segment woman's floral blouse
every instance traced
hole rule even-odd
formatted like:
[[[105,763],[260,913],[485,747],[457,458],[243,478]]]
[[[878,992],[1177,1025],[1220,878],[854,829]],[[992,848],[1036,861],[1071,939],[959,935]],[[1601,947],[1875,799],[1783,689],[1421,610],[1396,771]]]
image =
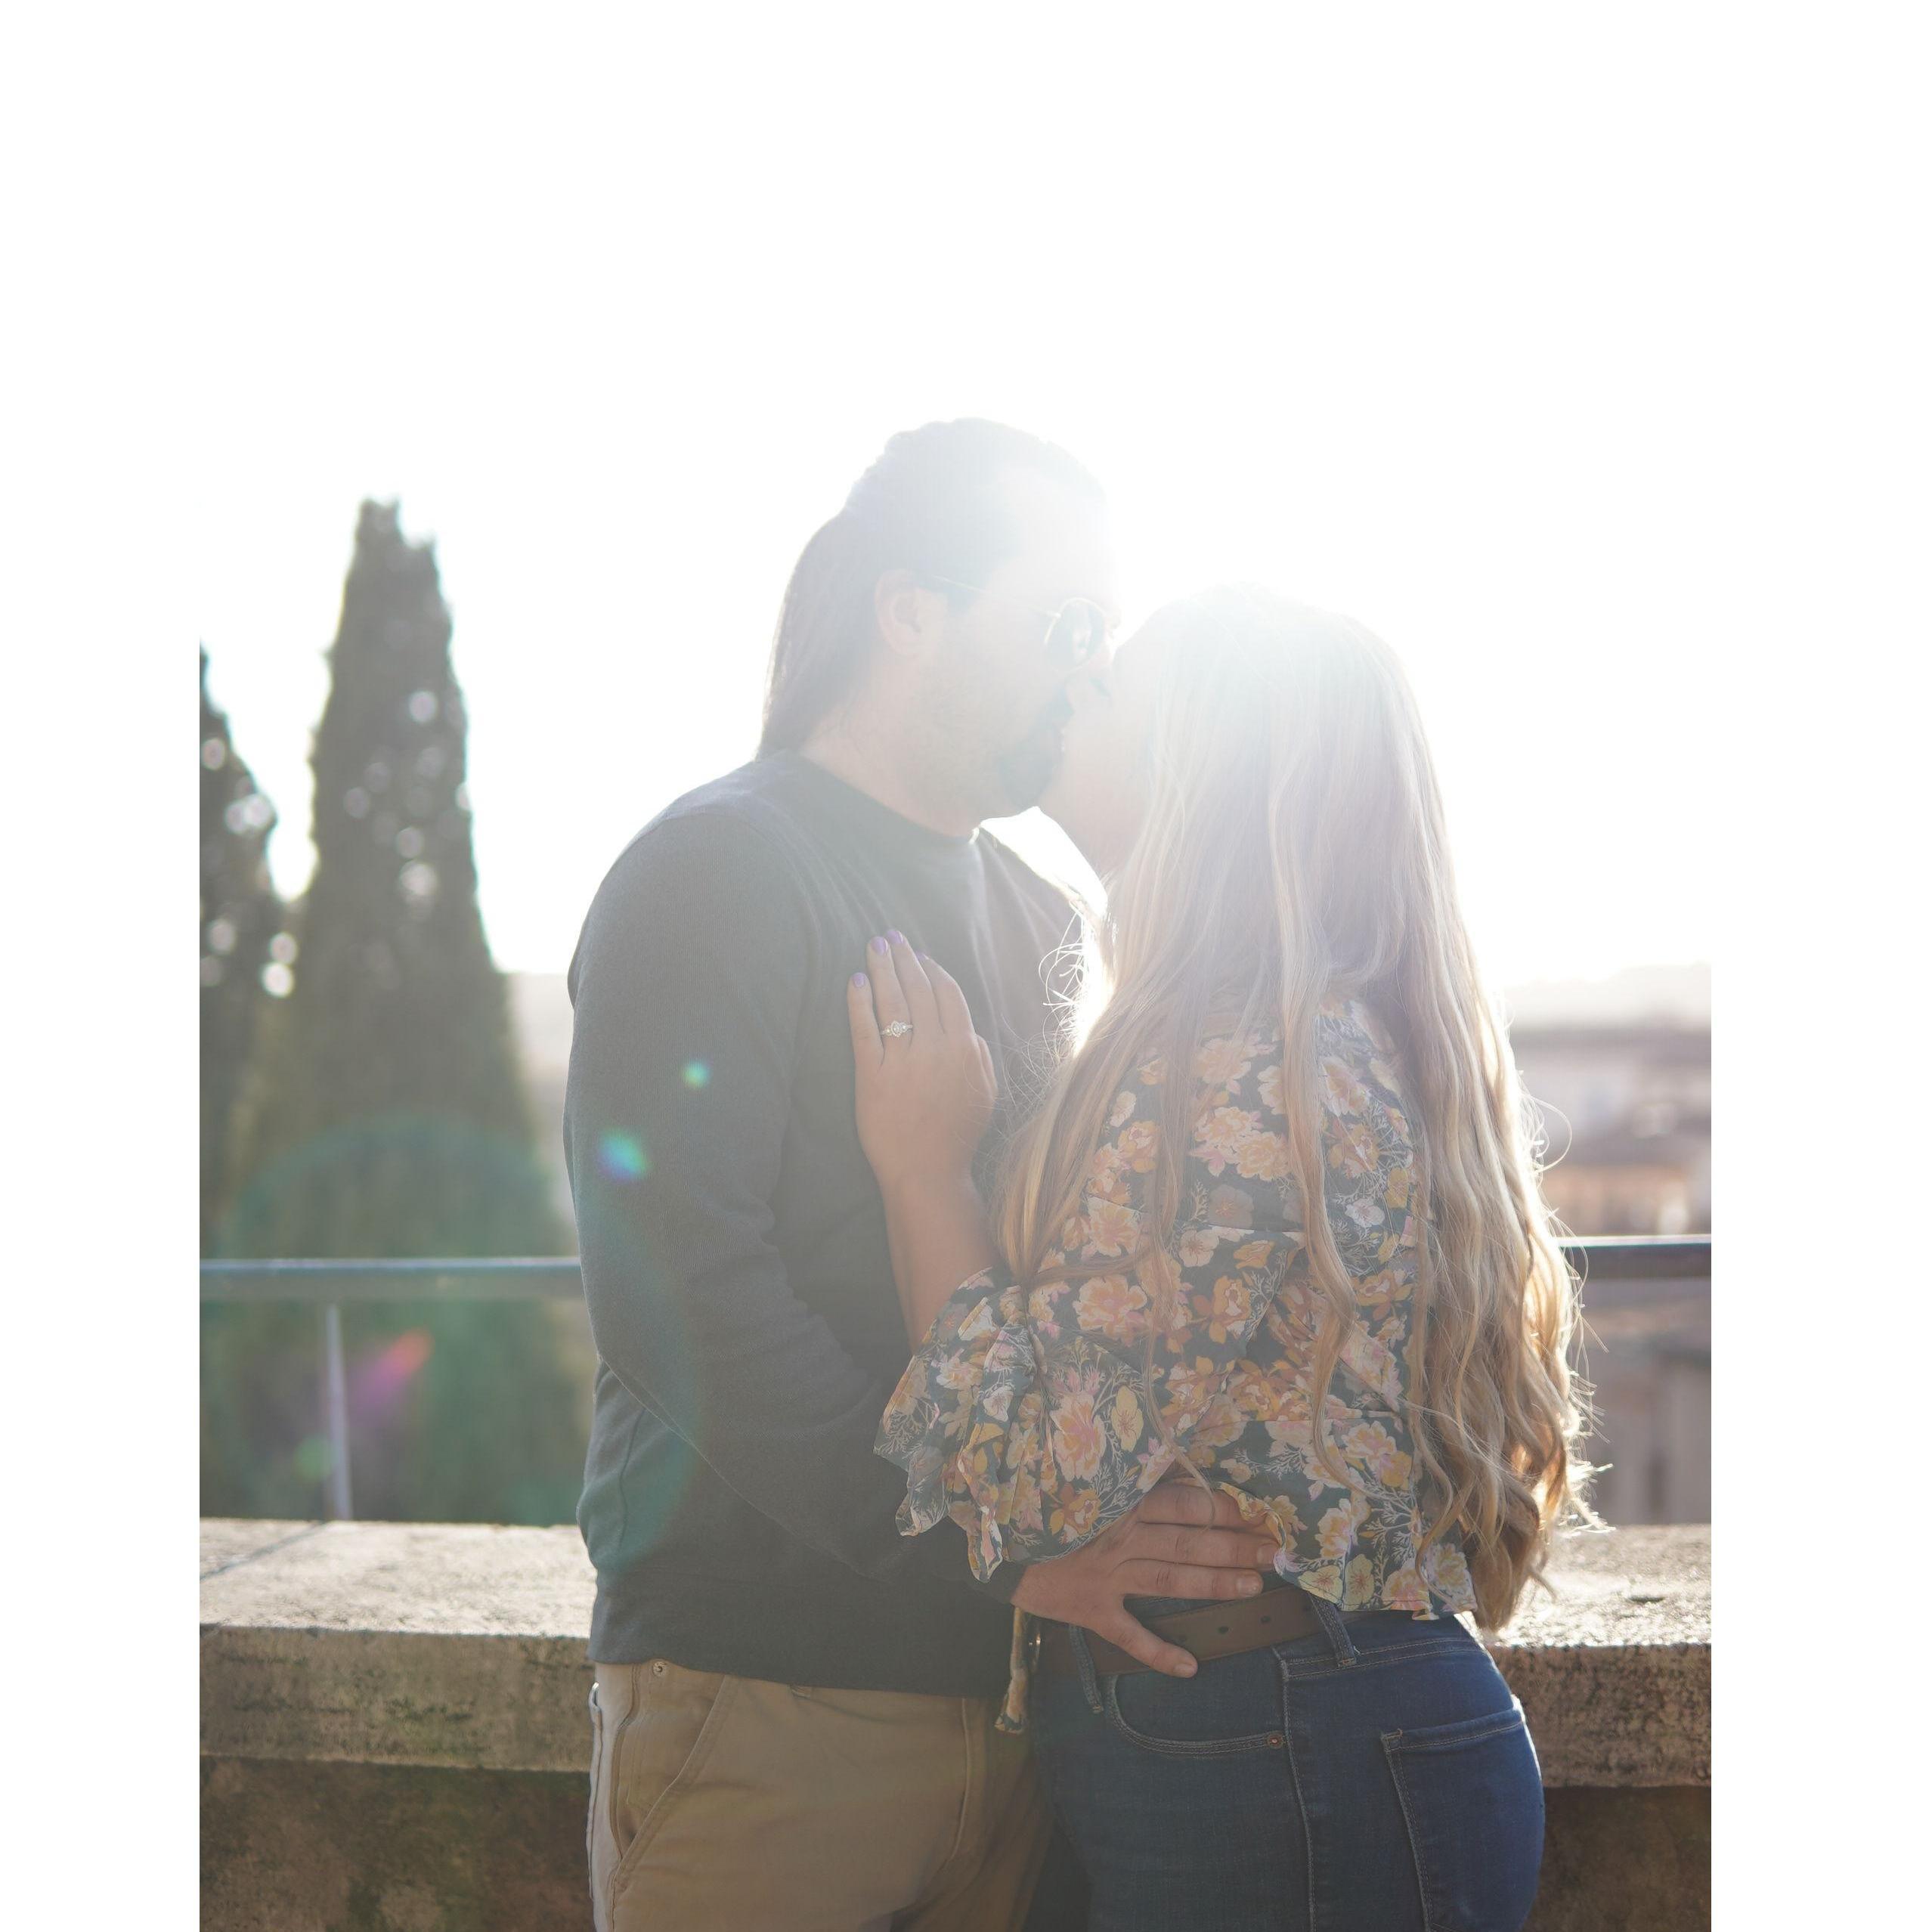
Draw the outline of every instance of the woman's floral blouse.
[[[1325,1209],[1357,1306],[1325,1405],[1330,1437],[1348,1481],[1322,1468],[1313,1452],[1311,1366],[1326,1300],[1311,1279],[1282,1109],[1280,1030],[1209,1036],[1196,1055],[1197,1107],[1181,1210],[1167,1244],[1180,1277],[1172,1320],[1155,1340],[1151,1382],[1143,1369],[1152,1271],[1107,1272],[1029,1290],[1000,1266],[955,1290],[909,1365],[884,1417],[878,1448],[909,1475],[899,1526],[918,1534],[949,1515],[967,1531],[974,1573],[1067,1554],[1128,1512],[1174,1461],[1150,1417],[1157,1407],[1172,1440],[1281,1541],[1283,1566],[1301,1588],[1348,1609],[1385,1606],[1429,1617],[1475,1608],[1464,1552],[1451,1531],[1423,1548],[1431,1499],[1419,1495],[1410,1422],[1409,1328],[1420,1234],[1414,1142],[1392,1053],[1361,1002],[1327,1002],[1317,1024]],[[1090,1262],[1132,1252],[1160,1129],[1156,1102],[1166,1070],[1153,1062],[1118,1095],[1107,1140],[1091,1156],[1084,1212],[1068,1223],[1054,1259]]]

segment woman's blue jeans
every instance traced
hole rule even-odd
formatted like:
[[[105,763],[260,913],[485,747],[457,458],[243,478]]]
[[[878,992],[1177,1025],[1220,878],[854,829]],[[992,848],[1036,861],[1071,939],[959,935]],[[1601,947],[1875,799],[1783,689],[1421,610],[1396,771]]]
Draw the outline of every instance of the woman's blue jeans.
[[[1517,1932],[1536,1892],[1543,1838],[1542,1782],[1521,1708],[1482,1646],[1457,1621],[1418,1621],[1401,1611],[1342,1612],[1313,1599],[1319,1632],[1203,1665],[1191,1680],[1148,1671],[1122,1676],[1097,1674],[1080,1631],[1072,1633],[1079,1675],[1036,1673],[1029,1725],[1049,1794],[1085,1866],[1092,1890],[1093,1932]],[[1179,1605],[1156,1601],[1135,1606],[1144,1616]]]

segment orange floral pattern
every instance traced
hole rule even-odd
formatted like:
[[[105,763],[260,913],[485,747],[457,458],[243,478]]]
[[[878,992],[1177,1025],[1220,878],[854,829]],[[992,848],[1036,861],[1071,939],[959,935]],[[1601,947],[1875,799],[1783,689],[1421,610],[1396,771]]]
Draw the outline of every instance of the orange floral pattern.
[[[1026,1288],[1002,1268],[979,1274],[955,1291],[910,1362],[883,1420],[878,1447],[909,1474],[899,1528],[917,1534],[949,1516],[967,1531],[974,1573],[1066,1554],[1119,1518],[1171,1469],[1175,1444],[1280,1540],[1282,1568],[1302,1589],[1346,1608],[1395,1607],[1427,1618],[1475,1608],[1465,1553],[1453,1531],[1426,1542],[1436,1498],[1423,1494],[1410,1420],[1408,1348],[1420,1231],[1416,1150],[1392,1049],[1361,1002],[1328,1002],[1317,1018],[1316,1095],[1321,1127],[1324,1212],[1354,1290],[1355,1311],[1317,1429],[1311,1367],[1327,1302],[1311,1278],[1299,1190],[1290,1175],[1279,1032],[1211,1036],[1194,1057],[1196,1106],[1183,1209],[1167,1244],[1180,1289],[1169,1301],[1151,1269],[1127,1271],[1159,1143],[1163,1064],[1151,1061],[1125,1085],[1088,1166],[1085,1209],[1064,1228],[1054,1264],[1098,1265],[1092,1274]],[[1149,1320],[1156,1321],[1151,1375],[1144,1365]]]

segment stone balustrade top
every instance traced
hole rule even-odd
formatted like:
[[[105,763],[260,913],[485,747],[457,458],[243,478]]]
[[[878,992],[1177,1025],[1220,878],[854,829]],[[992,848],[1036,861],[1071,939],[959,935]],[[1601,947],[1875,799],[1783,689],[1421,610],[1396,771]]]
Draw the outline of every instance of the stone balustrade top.
[[[590,1667],[585,1651],[593,1592],[592,1571],[574,1528],[205,1519],[201,1531],[203,1755],[550,1772],[588,1770]],[[1708,1785],[1710,1778],[1710,1530],[1702,1525],[1570,1534],[1559,1540],[1547,1595],[1532,1589],[1513,1625],[1488,1646],[1525,1710],[1549,1786]]]

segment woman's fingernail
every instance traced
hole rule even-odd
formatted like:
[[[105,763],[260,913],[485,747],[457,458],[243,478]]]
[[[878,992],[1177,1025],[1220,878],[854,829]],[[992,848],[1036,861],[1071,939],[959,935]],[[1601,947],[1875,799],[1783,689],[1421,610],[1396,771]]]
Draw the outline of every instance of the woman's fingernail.
[[[886,937],[893,945],[904,945],[906,942],[903,934],[895,929],[888,930]]]
[[[1196,1661],[1190,1656],[1177,1667],[1178,1674],[1184,1677],[1190,1677],[1195,1674],[1197,1667]]]
[[[1237,1581],[1237,1588],[1240,1594],[1246,1596],[1257,1593],[1262,1587],[1259,1576],[1242,1575]]]
[[[863,990],[868,986],[868,982],[865,974],[862,971],[855,973],[853,976],[851,983],[855,989]]]
[[[883,955],[889,949],[886,939],[875,936],[869,943],[870,949],[873,952]]]

